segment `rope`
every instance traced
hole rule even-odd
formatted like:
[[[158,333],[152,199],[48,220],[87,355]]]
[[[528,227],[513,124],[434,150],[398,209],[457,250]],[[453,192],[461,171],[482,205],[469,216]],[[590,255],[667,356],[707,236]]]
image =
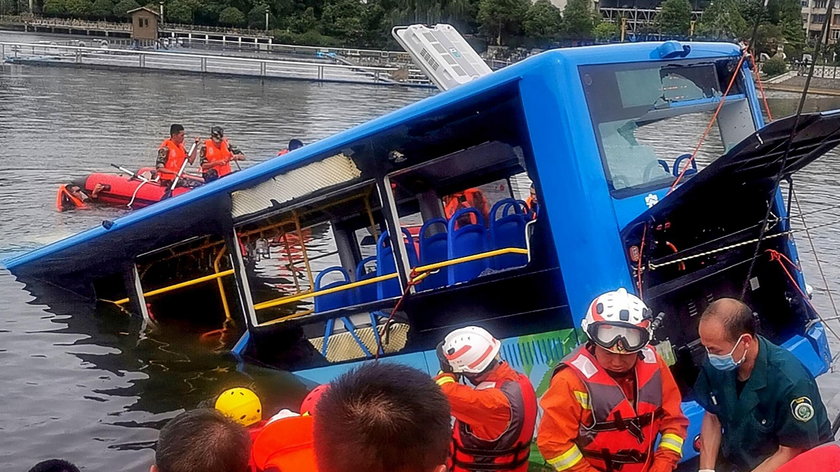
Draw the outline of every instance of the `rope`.
[[[740,57],[736,67],[728,84],[714,113],[702,135],[694,149],[690,157],[686,162],[679,174],[669,189],[668,194],[673,192],[686,173],[690,168],[716,120],[736,79],[747,54],[744,52]]]
[[[651,270],[655,270],[659,268],[683,262],[708,255],[715,254],[730,249],[736,248],[751,243],[758,242],[758,238],[741,242],[731,245],[688,256],[659,264],[649,262],[647,267]],[[789,230],[763,237],[765,240],[791,234],[793,234],[805,231],[804,229],[798,229],[794,230]],[[810,227],[809,231],[815,230],[821,228],[838,224],[840,221],[835,221]],[[736,234],[744,230],[741,230],[731,234]]]
[[[643,232],[639,252],[639,258],[637,266],[637,287],[639,298],[642,298],[643,293],[642,274],[642,265],[644,257],[644,249],[646,236],[647,224],[643,228]]]
[[[829,22],[824,22],[821,41],[815,44],[814,58],[802,91],[795,116],[793,125],[787,140],[787,145],[785,149],[779,169],[774,180],[773,191],[773,195],[777,194],[793,144],[793,141],[797,134],[801,118],[808,92],[815,69],[816,59],[819,58],[820,49],[823,39],[828,45],[829,35]],[[766,222],[769,218],[773,206],[771,199],[767,203],[767,209],[765,214],[764,223],[759,234],[759,239],[756,244],[752,260],[751,260],[741,292],[741,300],[745,298],[749,284],[750,279],[755,266],[756,260],[760,252],[761,244],[763,238],[766,230]],[[833,18],[832,16],[834,1],[830,1],[827,8],[826,18]]]
[[[388,318],[383,326],[384,333],[381,333],[380,336],[384,336],[384,341],[380,341],[378,336],[377,339],[377,352],[375,358],[378,360],[380,352],[384,352],[383,343],[386,345],[389,344],[390,326],[393,322],[395,314],[401,306],[406,297],[410,292],[412,287],[414,287],[432,273],[437,272],[435,271],[419,274],[414,270],[412,270],[409,276],[409,280],[403,292],[394,307],[391,311]]]
[[[650,270],[654,270],[675,264],[718,253],[731,249],[754,243],[760,240],[757,238],[750,240],[744,241],[727,246],[688,256],[659,264],[651,262],[647,263]],[[770,239],[794,233],[794,230],[788,230],[765,237],[764,239]]]
[[[755,80],[759,86],[760,96],[765,108],[766,113],[768,117],[769,121],[773,121],[772,114],[769,105],[767,101],[765,90],[763,86],[763,82],[761,81],[760,74],[753,55],[751,53],[749,56],[752,66],[753,73]]]
[[[796,266],[787,256],[773,249],[766,249],[765,252],[769,253],[771,262],[776,261],[778,262],[793,285],[795,287],[811,310],[836,339],[840,340],[840,336],[828,325],[810,301],[810,297],[804,292],[785,264],[786,263],[795,268]]]
[[[792,189],[791,193],[796,204],[806,236],[809,242],[819,272],[825,287],[825,289],[831,303],[835,317],[838,317],[838,309],[833,298],[828,282],[819,259],[817,251],[800,206],[796,193]]]

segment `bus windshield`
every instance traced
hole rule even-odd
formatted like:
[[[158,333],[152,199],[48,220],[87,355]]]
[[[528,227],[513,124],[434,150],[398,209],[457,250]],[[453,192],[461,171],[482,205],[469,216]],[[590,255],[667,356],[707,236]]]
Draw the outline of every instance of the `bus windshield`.
[[[685,165],[709,122],[722,94],[721,81],[717,66],[712,62],[696,63],[694,62],[616,64],[581,67],[581,75],[600,153],[612,191],[617,196],[629,196],[669,185]],[[697,167],[705,166],[725,151],[718,127],[710,132],[696,158]],[[730,94],[726,103],[745,100],[736,86]]]

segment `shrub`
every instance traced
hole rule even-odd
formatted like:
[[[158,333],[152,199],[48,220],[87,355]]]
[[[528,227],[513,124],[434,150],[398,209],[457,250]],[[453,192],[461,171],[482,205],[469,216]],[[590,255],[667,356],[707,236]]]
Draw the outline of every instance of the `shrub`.
[[[775,56],[764,62],[763,66],[762,71],[769,76],[773,76],[778,75],[784,73],[787,69],[787,65],[784,60],[780,57]]]

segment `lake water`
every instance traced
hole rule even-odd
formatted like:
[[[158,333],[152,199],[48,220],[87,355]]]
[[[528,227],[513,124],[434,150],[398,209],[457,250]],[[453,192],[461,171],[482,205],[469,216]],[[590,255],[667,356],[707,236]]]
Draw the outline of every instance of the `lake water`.
[[[428,90],[187,75],[4,65],[0,67],[0,144],[6,164],[0,170],[0,260],[116,217],[121,210],[109,209],[59,213],[53,208],[57,184],[93,171],[107,171],[111,162],[133,168],[154,163],[155,151],[173,121],[185,124],[188,134],[207,136],[211,125],[224,126],[227,135],[251,158],[244,166],[273,157],[293,137],[309,143],[435,93]],[[24,471],[39,460],[55,457],[68,459],[91,471],[147,471],[153,458],[152,446],[161,425],[185,408],[192,408],[229,385],[253,385],[266,395],[265,401],[276,407],[296,407],[302,387],[286,374],[238,364],[233,359],[142,335],[137,323],[118,311],[95,309],[66,294],[48,307],[34,300],[8,272],[0,271],[0,392],[3,401],[0,410],[0,463],[4,470]],[[838,220],[840,156],[835,152],[802,171],[796,179],[799,197],[805,211],[828,210],[808,216],[809,226]],[[839,226],[825,226],[813,232],[813,239],[833,293],[840,294]],[[798,239],[804,267],[815,290],[815,303],[826,317],[833,315],[807,239],[801,234]],[[795,95],[773,94],[769,102],[777,115],[790,114],[795,106]],[[840,99],[824,98],[809,101],[808,109],[840,108]],[[42,36],[0,32],[0,41],[38,41]],[[831,373],[820,382],[840,383]]]

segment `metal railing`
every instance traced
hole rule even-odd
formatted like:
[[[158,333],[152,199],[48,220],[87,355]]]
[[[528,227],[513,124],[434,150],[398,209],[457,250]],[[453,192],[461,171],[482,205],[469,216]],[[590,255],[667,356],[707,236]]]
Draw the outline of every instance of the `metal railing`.
[[[391,78],[391,73],[399,69],[392,67],[379,67],[333,64],[328,63],[240,57],[200,54],[116,49],[104,47],[89,47],[7,42],[0,42],[0,58],[12,62],[26,60],[47,63],[70,63],[104,67],[129,67],[147,69],[188,71],[207,73],[218,73],[251,76],[302,79],[320,81],[388,84],[396,84],[400,83]]]

